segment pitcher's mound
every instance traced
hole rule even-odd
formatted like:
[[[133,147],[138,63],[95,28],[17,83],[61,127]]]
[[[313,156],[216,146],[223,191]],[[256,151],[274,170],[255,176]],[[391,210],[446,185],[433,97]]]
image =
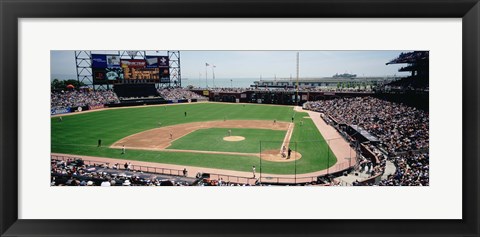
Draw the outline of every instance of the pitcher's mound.
[[[245,137],[239,136],[227,136],[223,138],[223,140],[228,141],[240,141],[245,140]]]

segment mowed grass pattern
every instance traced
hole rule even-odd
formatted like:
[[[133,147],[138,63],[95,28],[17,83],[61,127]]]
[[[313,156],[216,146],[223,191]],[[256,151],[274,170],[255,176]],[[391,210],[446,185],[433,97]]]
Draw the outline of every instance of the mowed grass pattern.
[[[250,153],[259,153],[260,149],[260,141],[277,141],[275,142],[268,143],[270,149],[279,149],[285,136],[286,131],[259,129],[249,129],[227,128],[212,128],[208,129],[201,129],[191,133],[173,142],[171,146],[167,147],[167,149],[177,149],[194,150],[215,151]],[[245,140],[239,141],[226,141],[222,139],[227,136],[228,130],[231,130],[233,136],[240,136],[245,137]]]
[[[323,169],[334,164],[334,157],[330,156],[330,162],[326,162],[329,150],[326,143],[321,144],[323,138],[311,120],[305,118],[303,127],[299,125],[300,119],[307,113],[295,114],[291,106],[274,106],[250,104],[228,104],[206,103],[197,103],[168,106],[157,106],[114,109],[79,114],[71,116],[63,116],[63,121],[59,123],[58,118],[51,118],[51,152],[95,156],[163,163],[235,170],[250,172],[252,165],[259,166],[260,162],[258,158],[248,156],[163,152],[159,151],[127,150],[126,154],[122,155],[120,150],[107,148],[113,143],[129,135],[158,127],[160,122],[162,126],[194,122],[229,119],[242,120],[273,120],[289,122],[294,114],[296,126],[291,141],[319,141],[318,144],[297,146],[304,157],[297,162],[297,173],[306,173]],[[262,161],[262,172],[267,172],[275,174],[292,174],[294,170],[293,162],[282,163]],[[102,139],[102,147],[97,148],[97,139]],[[186,111],[188,116],[183,116]]]

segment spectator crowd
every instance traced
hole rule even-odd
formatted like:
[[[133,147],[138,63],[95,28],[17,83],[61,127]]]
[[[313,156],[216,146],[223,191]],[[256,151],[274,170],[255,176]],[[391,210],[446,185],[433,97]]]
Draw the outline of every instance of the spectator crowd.
[[[161,97],[165,99],[166,100],[173,100],[190,99],[194,99],[207,100],[209,99],[205,97],[197,94],[189,90],[181,88],[162,88],[157,90]]]
[[[381,180],[379,184],[381,186],[424,186],[429,184],[429,160],[428,153],[419,153],[417,154],[412,154],[399,156],[394,158],[393,161],[396,167],[396,171],[393,175],[389,175],[386,180]]]
[[[396,173],[380,184],[385,185],[428,185],[429,150],[429,117],[428,113],[418,109],[387,101],[371,97],[357,97],[355,98],[342,98],[322,101],[308,102],[304,104],[305,108],[311,110],[323,113],[326,118],[330,117],[335,120],[340,124],[353,125],[358,125],[379,138],[380,143],[377,146],[369,145],[370,150],[378,154],[379,150],[386,151],[386,158],[392,159],[396,167]],[[383,167],[373,167],[376,172],[383,170]],[[379,165],[384,166],[385,162],[382,159]]]
[[[215,179],[197,177],[198,182],[192,181],[195,179],[187,177],[186,168],[183,172],[183,176],[170,176],[170,179],[165,175],[159,176],[152,173],[145,173],[140,171],[136,171],[130,162],[123,164],[116,163],[112,165],[100,163],[88,164],[82,159],[70,158],[68,159],[52,159],[51,164],[51,186],[101,186],[105,187],[112,186],[254,186],[247,183],[224,181],[223,178]],[[254,185],[261,185],[257,183]]]
[[[248,88],[211,88],[209,89],[211,92],[228,93],[242,93],[248,90]]]
[[[130,163],[120,164],[115,164],[110,167],[105,164],[99,164],[87,165],[82,159],[72,159],[62,160],[52,159],[51,164],[51,186],[190,186],[191,183],[177,178],[167,179],[147,173],[133,171]]]
[[[346,98],[311,102],[307,102],[304,106],[308,109],[320,112],[335,119],[339,124],[358,125],[378,137],[386,147],[390,154],[428,148],[429,140],[429,120],[428,113],[418,109],[370,97],[357,97],[355,98]]]
[[[73,90],[69,91],[51,92],[51,109],[58,109],[70,107],[78,107],[89,106],[102,105],[112,103],[120,103],[120,102],[117,96],[112,90],[80,91]]]

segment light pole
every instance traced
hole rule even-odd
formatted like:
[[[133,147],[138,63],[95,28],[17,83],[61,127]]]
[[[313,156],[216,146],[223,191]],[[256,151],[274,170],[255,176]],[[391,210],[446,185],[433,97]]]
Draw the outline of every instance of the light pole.
[[[212,75],[213,87],[216,88],[215,81],[215,76],[214,69],[216,66],[212,64]]]
[[[299,52],[297,52],[296,57],[297,55],[296,60],[296,101],[295,101],[297,106],[299,106],[300,102],[299,97],[298,99],[299,94],[298,96],[299,90]]]
[[[327,145],[328,143],[327,152],[327,176],[329,173],[329,159],[330,147],[329,142],[330,144],[330,140],[328,140]]]
[[[205,63],[206,68],[205,69],[205,74],[206,84],[206,88],[208,88],[208,75],[207,77],[208,68],[209,64],[207,63]]]
[[[262,162],[261,153],[262,155],[261,141],[260,142],[260,162],[259,177],[259,183],[261,183],[262,169]]]
[[[351,157],[347,158],[344,159],[350,160],[349,161],[349,165],[348,169],[352,168],[351,167]],[[349,171],[349,173],[350,173],[350,172]]]
[[[294,182],[296,186],[296,173],[297,175],[296,161],[297,159],[296,154],[295,152],[294,163],[295,170],[294,173]],[[295,151],[297,151],[297,142],[295,142]]]
[[[201,88],[201,74],[199,71],[199,79],[198,77],[199,81],[198,87]]]

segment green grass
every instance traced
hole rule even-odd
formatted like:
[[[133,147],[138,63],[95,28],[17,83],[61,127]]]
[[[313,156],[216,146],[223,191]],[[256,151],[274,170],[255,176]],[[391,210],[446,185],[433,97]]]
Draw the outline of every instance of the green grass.
[[[281,173],[286,174],[295,172],[295,164],[297,173],[307,173],[325,169],[330,166],[336,163],[336,158],[321,135],[317,128],[311,119],[303,119],[303,126],[301,123],[302,118],[309,115],[306,113],[296,113],[295,117],[295,128],[290,141],[290,147],[291,149],[299,152],[303,157],[295,162],[284,163],[278,162],[272,162],[264,163],[262,160],[262,172],[269,173]],[[262,142],[262,151],[264,146],[268,146],[268,142]]]
[[[252,153],[259,153],[260,149],[260,141],[277,141],[275,142],[269,143],[269,149],[279,149],[287,131],[260,129],[249,129],[227,128],[210,128],[208,129],[201,129],[191,133],[173,142],[173,144],[166,149],[181,149],[192,150],[215,151],[233,152]],[[228,130],[232,130],[232,136],[241,136],[245,137],[245,140],[234,142],[228,141],[224,141],[223,137],[227,135]]]
[[[113,143],[129,135],[158,127],[159,121],[164,126],[194,122],[229,119],[244,120],[273,120],[290,122],[294,112],[291,106],[273,106],[250,104],[245,105],[235,104],[198,103],[169,106],[138,107],[115,109],[85,113],[69,116],[63,116],[63,122],[59,122],[57,118],[51,118],[51,152],[108,157],[113,158],[194,166],[227,169],[250,172],[252,165],[259,166],[260,161],[257,157],[245,156],[168,152],[137,150],[127,150],[127,154],[121,155],[120,150],[107,148]],[[305,113],[296,113],[295,118],[296,126],[293,134],[292,141],[298,141],[297,146],[298,151],[304,156],[297,163],[297,173],[305,173],[324,169],[334,164],[335,157],[330,153],[326,143],[322,142],[323,138],[313,123],[310,119],[304,119],[304,126],[299,126],[300,118],[308,115]],[[278,174],[292,174],[294,170],[294,162],[283,163],[262,161],[262,172]],[[102,139],[103,147],[97,148],[97,139]],[[308,143],[304,141],[318,141],[314,143]],[[183,116],[186,111],[188,116]],[[262,147],[267,145],[262,142]],[[174,142],[173,146],[178,145]]]

